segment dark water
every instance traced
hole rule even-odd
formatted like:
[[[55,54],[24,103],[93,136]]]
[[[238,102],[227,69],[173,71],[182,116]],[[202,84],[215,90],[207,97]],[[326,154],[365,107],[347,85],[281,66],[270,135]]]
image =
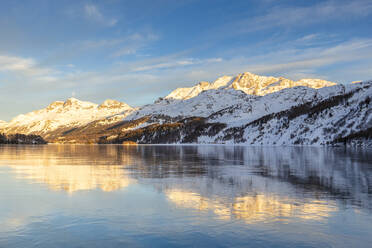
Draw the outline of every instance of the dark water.
[[[295,148],[200,146],[152,146],[70,145],[50,145],[46,146],[0,146],[0,247],[191,247],[372,247],[372,150],[347,150],[340,148]]]

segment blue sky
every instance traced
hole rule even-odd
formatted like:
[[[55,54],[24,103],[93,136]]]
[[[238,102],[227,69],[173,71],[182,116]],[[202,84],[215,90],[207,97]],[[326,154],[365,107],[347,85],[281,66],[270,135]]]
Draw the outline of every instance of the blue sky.
[[[5,0],[1,1],[0,18],[0,119],[9,120],[16,115],[44,107],[54,100],[64,100],[72,96],[80,99],[99,103],[108,98],[120,100],[134,106],[150,103],[160,96],[166,95],[174,88],[193,85],[199,81],[212,81],[221,75],[232,75],[247,71],[262,75],[284,76],[292,79],[309,78],[320,78],[341,83],[372,79],[372,0],[345,1],[341,0],[311,1],[239,0],[183,0],[148,0],[124,1],[120,0],[92,1],[63,0],[59,1],[35,0]]]

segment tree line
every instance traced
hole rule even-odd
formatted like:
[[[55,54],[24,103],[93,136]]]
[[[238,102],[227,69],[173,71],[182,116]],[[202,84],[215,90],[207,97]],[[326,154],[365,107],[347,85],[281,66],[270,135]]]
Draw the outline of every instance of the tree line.
[[[47,143],[41,136],[37,135],[32,135],[18,134],[13,134],[7,135],[3,133],[1,134],[0,132],[0,144],[45,144]]]

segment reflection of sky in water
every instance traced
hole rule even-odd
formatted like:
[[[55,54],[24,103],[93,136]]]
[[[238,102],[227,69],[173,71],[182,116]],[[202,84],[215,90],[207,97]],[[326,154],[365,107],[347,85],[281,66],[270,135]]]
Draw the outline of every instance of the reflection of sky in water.
[[[228,246],[252,244],[263,246],[322,246],[329,245],[349,247],[353,246],[364,247],[372,241],[371,193],[372,183],[372,152],[319,148],[259,148],[211,146],[143,146],[133,147],[117,146],[75,145],[69,146],[50,145],[46,146],[0,146],[0,246],[18,247],[30,244],[47,247],[52,244],[63,247],[70,242],[91,247],[105,245],[119,246],[128,245],[158,246],[187,244],[191,245]]]

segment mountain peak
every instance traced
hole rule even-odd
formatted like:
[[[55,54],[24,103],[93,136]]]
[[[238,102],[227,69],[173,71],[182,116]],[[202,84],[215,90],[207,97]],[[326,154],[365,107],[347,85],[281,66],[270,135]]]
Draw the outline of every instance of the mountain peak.
[[[82,101],[73,97],[71,97],[66,100],[63,105],[64,108],[68,107],[85,108],[93,108],[97,106],[98,105],[90,102],[84,101]]]
[[[24,134],[34,133],[39,134],[53,131],[59,128],[71,128],[83,125],[96,120],[103,119],[109,116],[129,112],[133,109],[126,104],[115,100],[107,100],[100,105],[94,103],[83,101],[72,97],[64,101],[56,101],[52,103],[45,108],[41,109],[25,114],[18,115],[9,122],[3,125],[0,121],[0,127],[6,129],[6,133],[26,133]]]
[[[122,102],[115,100],[111,99],[107,99],[100,105],[108,105],[121,103]]]
[[[213,89],[223,89],[232,88],[236,90],[240,90],[251,95],[260,95],[260,96],[275,92],[287,88],[298,86],[304,86],[316,89],[329,86],[336,85],[335,83],[320,79],[302,79],[298,81],[294,81],[283,77],[262,76],[249,72],[243,72],[234,77],[230,76],[223,76],[211,83],[203,81],[197,84],[196,86],[187,88],[179,88],[173,91],[167,96],[164,98],[169,99],[185,100],[196,96],[203,91]]]
[[[56,108],[60,107],[64,105],[64,102],[62,101],[56,101],[52,102],[52,103],[48,105],[46,109],[48,110],[52,110]]]
[[[7,122],[2,120],[0,120],[0,128],[6,126],[7,124]]]
[[[206,87],[210,85],[210,83],[205,81],[201,81],[201,83],[200,81],[198,85],[201,87]]]
[[[108,109],[118,108],[127,109],[131,109],[131,107],[127,104],[123,102],[117,101],[118,100],[107,99],[101,104],[100,104],[98,108],[101,109],[105,108]]]
[[[79,103],[83,101],[80,101],[80,100],[73,97],[68,98],[64,103],[67,104]]]

